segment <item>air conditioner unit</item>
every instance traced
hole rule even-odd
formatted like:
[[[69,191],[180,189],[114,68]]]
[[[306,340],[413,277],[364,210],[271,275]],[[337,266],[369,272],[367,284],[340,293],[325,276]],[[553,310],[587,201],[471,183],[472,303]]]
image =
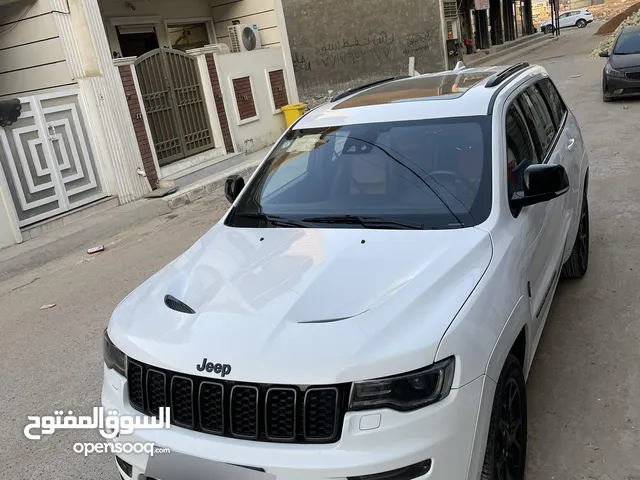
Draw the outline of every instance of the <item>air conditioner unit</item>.
[[[245,24],[239,24],[237,25],[233,25],[229,27],[229,33],[232,53],[250,51],[262,48],[261,40],[259,35],[258,26],[255,24],[251,25]]]

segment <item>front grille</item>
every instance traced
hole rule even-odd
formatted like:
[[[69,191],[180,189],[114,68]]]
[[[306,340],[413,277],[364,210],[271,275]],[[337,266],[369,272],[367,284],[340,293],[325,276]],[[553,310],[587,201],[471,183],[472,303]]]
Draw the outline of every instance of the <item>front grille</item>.
[[[171,425],[213,435],[257,441],[284,443],[333,443],[339,441],[348,400],[350,384],[304,387],[245,383],[211,379],[176,373],[147,365],[129,358],[127,364],[129,401],[134,409],[151,416],[157,416],[162,407],[171,407]]]
[[[636,72],[628,72],[625,74],[627,79],[636,80],[640,80],[640,71]]]

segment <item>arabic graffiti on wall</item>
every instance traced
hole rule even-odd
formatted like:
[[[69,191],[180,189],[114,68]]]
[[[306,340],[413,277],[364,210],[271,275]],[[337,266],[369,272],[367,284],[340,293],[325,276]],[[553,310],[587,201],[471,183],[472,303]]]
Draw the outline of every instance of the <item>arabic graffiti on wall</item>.
[[[407,38],[407,47],[403,50],[403,54],[410,56],[421,52],[425,52],[430,50],[429,40],[430,34],[427,32],[423,33],[408,34]]]
[[[314,51],[310,55],[300,52],[293,52],[293,64],[296,72],[309,72],[315,69],[321,70],[327,68],[365,64],[381,65],[388,61],[393,55],[393,47],[399,46],[404,56],[410,56],[430,51],[430,32],[411,33],[404,36],[404,40],[398,41],[398,36],[393,33],[380,32],[371,35],[363,36],[345,37],[314,47]]]
[[[316,53],[319,57],[318,62],[318,67],[331,67],[345,65],[353,65],[364,62],[368,60],[379,62],[390,57],[392,46],[396,40],[395,35],[384,32],[380,32],[372,35],[364,36],[356,36],[349,38],[344,38],[316,47]]]
[[[295,72],[306,71],[312,71],[311,65],[311,61],[306,58],[304,54],[294,53],[293,56],[293,64]]]

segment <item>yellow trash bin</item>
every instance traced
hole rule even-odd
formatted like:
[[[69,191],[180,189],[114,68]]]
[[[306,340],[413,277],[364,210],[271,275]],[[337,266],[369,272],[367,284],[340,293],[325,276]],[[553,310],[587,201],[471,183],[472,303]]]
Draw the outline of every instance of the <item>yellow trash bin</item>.
[[[285,117],[286,126],[289,127],[299,118],[304,114],[308,105],[300,103],[301,104],[296,104],[288,105],[281,107],[282,112],[284,113]]]

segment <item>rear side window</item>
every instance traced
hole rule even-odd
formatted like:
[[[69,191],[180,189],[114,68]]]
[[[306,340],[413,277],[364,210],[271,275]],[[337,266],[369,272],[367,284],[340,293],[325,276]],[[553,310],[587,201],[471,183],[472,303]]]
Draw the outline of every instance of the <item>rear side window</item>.
[[[559,129],[563,123],[567,113],[567,109],[556,88],[550,79],[546,78],[538,82],[541,90],[548,102],[552,116],[556,125],[556,128]]]
[[[509,108],[506,118],[507,169],[508,189],[509,199],[515,192],[523,190],[524,171],[531,165],[537,163],[537,159],[527,129],[526,125],[519,110],[514,102]]]
[[[520,103],[532,136],[539,158],[544,159],[547,155],[552,147],[556,133],[555,125],[549,108],[536,84],[526,89],[520,97]]]

